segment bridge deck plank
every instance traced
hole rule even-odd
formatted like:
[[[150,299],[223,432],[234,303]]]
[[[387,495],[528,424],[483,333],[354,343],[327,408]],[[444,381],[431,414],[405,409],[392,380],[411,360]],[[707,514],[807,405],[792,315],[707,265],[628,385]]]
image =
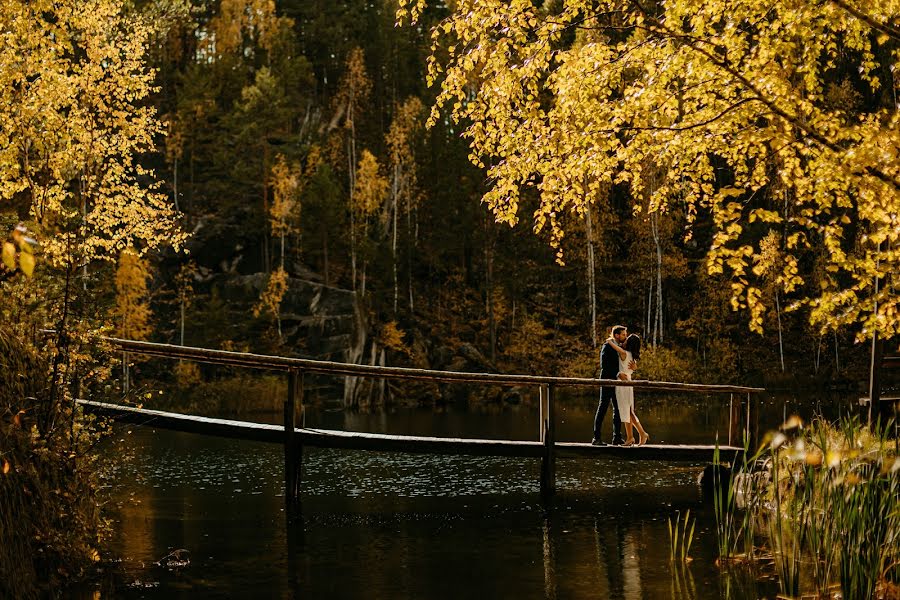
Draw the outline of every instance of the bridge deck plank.
[[[537,441],[501,440],[408,436],[303,428],[299,428],[295,430],[304,446],[341,449],[453,455],[541,457],[544,445]],[[274,443],[284,443],[284,429],[282,425],[257,423],[198,416],[83,400],[78,400],[79,404],[87,411],[123,422],[151,427],[231,438]],[[714,446],[653,444],[638,447],[606,446],[593,446],[588,443],[556,442],[556,453],[559,458],[587,458],[612,457],[634,460],[712,461]],[[729,446],[719,446],[720,456],[726,460],[735,458],[743,449]]]

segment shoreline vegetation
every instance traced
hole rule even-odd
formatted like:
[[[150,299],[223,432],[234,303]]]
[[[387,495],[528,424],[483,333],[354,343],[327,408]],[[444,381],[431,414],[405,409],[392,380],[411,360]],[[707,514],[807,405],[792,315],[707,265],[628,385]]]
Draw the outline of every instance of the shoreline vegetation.
[[[75,408],[69,396],[53,403],[46,375],[49,368],[47,359],[7,327],[0,325],[0,508],[0,597],[26,600],[54,595],[75,581],[96,577],[95,565],[99,562],[107,530],[92,449],[103,431],[94,420]]]
[[[737,569],[748,568],[757,573],[763,570],[775,571],[782,596],[789,598],[865,598],[900,599],[900,454],[896,437],[889,437],[894,425],[872,428],[851,417],[833,423],[817,418],[806,427],[798,416],[790,417],[777,432],[769,432],[756,454],[745,460],[731,480],[718,476],[713,494],[720,567],[727,576]]]

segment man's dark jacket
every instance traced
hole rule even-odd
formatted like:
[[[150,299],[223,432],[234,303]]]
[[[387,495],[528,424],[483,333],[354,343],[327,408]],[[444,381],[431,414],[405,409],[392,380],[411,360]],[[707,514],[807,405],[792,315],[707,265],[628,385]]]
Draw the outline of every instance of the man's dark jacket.
[[[600,359],[600,379],[617,379],[619,371],[619,359],[617,351],[608,343],[604,343],[601,350]],[[603,387],[604,393],[608,390],[614,391],[614,387]]]

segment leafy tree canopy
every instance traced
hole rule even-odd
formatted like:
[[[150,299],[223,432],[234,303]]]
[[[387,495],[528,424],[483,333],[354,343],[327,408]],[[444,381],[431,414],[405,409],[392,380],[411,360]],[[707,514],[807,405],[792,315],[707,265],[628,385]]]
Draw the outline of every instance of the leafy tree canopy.
[[[900,332],[897,297],[886,280],[900,269],[900,131],[896,100],[900,1],[870,0],[858,9],[845,0],[811,2],[792,0],[673,0],[662,3],[648,0],[460,0],[434,31],[428,79],[441,87],[430,121],[435,123],[443,106],[464,129],[474,164],[487,166],[492,185],[483,198],[500,222],[516,224],[524,190],[533,189],[540,200],[533,216],[535,231],[548,230],[560,260],[564,213],[584,214],[606,184],[628,185],[636,206],[646,204],[652,212],[682,206],[691,221],[710,218],[713,230],[707,262],[709,272],[731,275],[734,309],[750,309],[751,328],[761,332],[763,320],[763,277],[810,309],[811,323],[824,330],[850,325],[866,337],[876,331],[889,335]],[[773,229],[783,242],[777,265],[761,265],[759,243]],[[401,0],[398,19],[416,19],[424,8],[425,0]],[[804,279],[799,263],[806,257],[823,265]]]
[[[164,195],[158,192],[151,173],[136,160],[153,147],[154,137],[161,133],[160,125],[146,101],[152,90],[152,73],[144,64],[146,42],[151,29],[147,22],[122,12],[122,3],[108,0],[8,0],[0,13],[0,138],[0,205],[14,206],[22,218],[32,219],[51,265],[77,257],[84,262],[96,259],[114,261],[123,249],[134,246],[142,250],[169,242],[178,247],[184,236],[178,232],[174,214]]]

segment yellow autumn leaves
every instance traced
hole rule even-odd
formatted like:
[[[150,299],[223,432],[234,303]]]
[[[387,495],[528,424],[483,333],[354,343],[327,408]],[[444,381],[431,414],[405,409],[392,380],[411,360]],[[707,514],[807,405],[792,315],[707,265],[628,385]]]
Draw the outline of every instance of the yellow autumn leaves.
[[[253,313],[256,318],[265,312],[277,317],[280,315],[280,304],[287,290],[288,275],[282,266],[272,271],[268,278],[267,286],[260,298],[259,302],[253,309]]]
[[[273,200],[269,210],[272,234],[283,239],[287,235],[296,231],[300,213],[300,195],[304,183],[301,165],[295,162],[290,164],[284,156],[279,154],[271,170],[270,183],[273,193]]]
[[[152,330],[151,322],[152,316],[149,304],[147,284],[149,273],[146,262],[139,256],[135,250],[129,248],[121,253],[115,277],[116,303],[113,313],[116,323],[118,336],[125,339],[141,340],[146,339]]]
[[[759,315],[765,310],[759,275],[752,270],[767,230],[779,231],[783,254],[814,254],[828,266],[794,306],[808,306],[813,324],[824,329],[851,325],[866,336],[877,330],[889,335],[900,332],[898,297],[886,283],[900,268],[900,118],[895,102],[898,80],[884,77],[900,66],[900,35],[890,23],[900,11],[898,0],[873,0],[858,11],[845,2],[678,0],[664,3],[570,0],[549,4],[522,0],[460,0],[432,33],[434,53],[429,62],[429,80],[440,85],[432,122],[444,107],[464,129],[475,165],[486,166],[492,185],[483,198],[499,222],[518,223],[522,194],[536,195],[540,202],[532,216],[536,232],[548,230],[551,246],[561,248],[563,214],[579,215],[601,198],[604,185],[626,186],[637,205],[645,197],[650,210],[683,209],[691,222],[708,214],[714,225],[707,266],[732,278],[735,304]],[[787,293],[805,283],[790,260],[782,260],[777,275],[767,275]],[[425,0],[400,0],[399,21],[421,13]],[[752,327],[759,331],[761,319],[753,318]]]
[[[211,35],[204,41],[210,54],[219,55],[244,51],[245,40],[255,41],[261,47],[267,50],[271,49],[276,40],[279,27],[284,26],[287,17],[277,17],[275,0],[222,0],[219,4],[217,13],[210,21]]]
[[[352,210],[356,211],[362,218],[362,222],[367,223],[366,219],[376,213],[381,207],[386,199],[389,185],[375,156],[368,150],[363,149],[356,174],[353,195],[354,204]]]
[[[123,15],[121,3],[110,0],[8,0],[0,13],[0,31],[4,32],[0,59],[0,210],[13,200],[28,207],[30,217],[29,227],[35,230],[47,263],[55,266],[70,261],[114,260],[126,247],[150,248],[167,242],[178,247],[183,239],[165,196],[158,192],[152,173],[136,164],[134,157],[151,149],[161,128],[146,100],[152,89],[153,75],[143,64],[149,27],[134,15]],[[30,260],[19,253],[20,268],[26,271]]]
[[[19,270],[25,275],[30,277],[33,273],[35,265],[35,258],[33,252],[33,245],[37,245],[33,239],[27,236],[27,230],[24,225],[20,224],[11,232],[9,239],[2,244],[2,254],[0,254],[0,259],[3,265],[8,271],[14,273]]]

